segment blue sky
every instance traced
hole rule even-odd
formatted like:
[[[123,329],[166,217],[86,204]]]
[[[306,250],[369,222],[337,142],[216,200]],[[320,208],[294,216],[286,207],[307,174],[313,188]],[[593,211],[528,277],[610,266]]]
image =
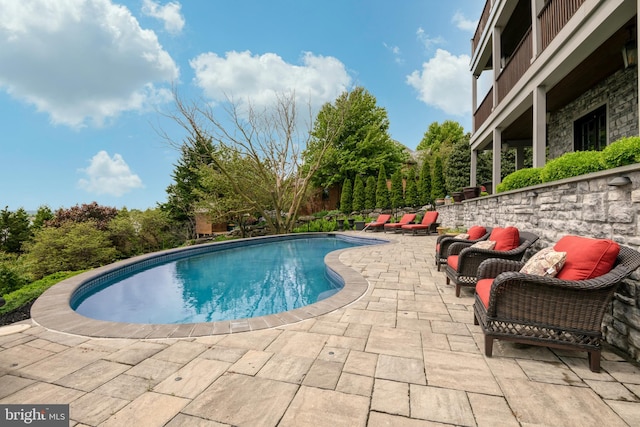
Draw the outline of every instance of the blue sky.
[[[172,86],[187,100],[202,100],[222,109],[225,95],[248,98],[258,105],[268,105],[275,93],[308,94],[304,103],[316,108],[335,99],[342,91],[363,85],[388,112],[391,137],[414,150],[432,121],[456,120],[469,132],[471,121],[470,41],[484,2],[467,0],[430,1],[424,0],[270,0],[187,0],[170,2],[151,0],[0,0],[0,208],[36,210],[42,204],[54,209],[95,201],[102,205],[140,209],[152,208],[166,200],[166,190],[179,154],[159,134],[165,132],[178,143],[187,135],[162,113],[172,111]]]

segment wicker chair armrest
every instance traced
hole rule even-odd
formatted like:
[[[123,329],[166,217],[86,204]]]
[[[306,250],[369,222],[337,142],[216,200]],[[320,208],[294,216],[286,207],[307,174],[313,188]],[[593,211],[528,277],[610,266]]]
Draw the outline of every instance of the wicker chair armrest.
[[[500,274],[506,272],[519,272],[522,267],[524,266],[525,262],[498,258],[490,258],[483,261],[478,268],[478,271],[477,275],[478,279],[495,278]]]
[[[462,250],[467,248],[474,244],[468,241],[458,241],[448,246],[448,251],[446,252],[443,251],[441,245],[441,253],[445,254],[445,253],[450,256],[453,255],[459,255],[462,251]]]

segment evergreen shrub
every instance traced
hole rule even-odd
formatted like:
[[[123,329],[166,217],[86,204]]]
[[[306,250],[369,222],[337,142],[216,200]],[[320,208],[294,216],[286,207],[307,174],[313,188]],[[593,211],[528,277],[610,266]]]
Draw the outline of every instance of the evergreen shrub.
[[[498,193],[535,185],[543,183],[540,174],[541,174],[542,168],[525,168],[514,172],[505,177],[503,181],[499,184],[496,189]]]
[[[577,152],[570,152],[548,162],[542,169],[540,176],[543,183],[560,180],[589,173],[601,171],[604,167],[601,161],[601,152],[597,151],[579,151]]]
[[[636,163],[640,163],[640,136],[623,138],[605,147],[601,153],[603,166],[607,169],[628,165]]]

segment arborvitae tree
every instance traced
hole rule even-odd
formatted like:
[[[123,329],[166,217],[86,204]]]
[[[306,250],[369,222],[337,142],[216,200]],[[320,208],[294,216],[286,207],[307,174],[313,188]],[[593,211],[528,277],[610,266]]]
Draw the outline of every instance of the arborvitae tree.
[[[365,194],[365,209],[370,210],[375,209],[376,203],[376,180],[374,176],[369,176],[366,181]]]
[[[465,187],[470,186],[470,163],[471,153],[468,139],[463,138],[454,145],[448,161],[448,171],[445,178],[446,186],[451,192],[461,191]]]
[[[418,187],[419,203],[422,205],[432,204],[433,200],[431,195],[432,181],[431,169],[429,159],[424,158],[420,174]]]
[[[352,207],[354,211],[358,211],[358,212],[362,211],[365,207],[365,187],[364,182],[361,176],[357,174],[355,181],[353,191],[353,203]]]
[[[32,230],[37,230],[43,227],[47,221],[51,220],[55,217],[52,211],[47,205],[41,205],[38,209],[33,220],[32,225]]]
[[[398,169],[393,174],[391,180],[391,204],[392,208],[396,209],[404,206],[404,200],[402,178],[402,172]]]
[[[411,167],[408,172],[408,174],[405,192],[405,206],[415,207],[418,203],[418,193],[417,188],[415,168]]]
[[[385,209],[390,207],[390,201],[389,192],[387,186],[387,177],[386,172],[384,166],[381,166],[379,170],[376,189],[376,208],[381,209]]]
[[[347,177],[344,181],[342,188],[340,206],[340,210],[344,213],[349,215],[352,211],[352,200],[353,192],[351,180]]]
[[[432,189],[431,196],[433,200],[437,199],[446,197],[446,190],[445,183],[443,175],[443,171],[442,160],[440,156],[435,157],[433,172]]]

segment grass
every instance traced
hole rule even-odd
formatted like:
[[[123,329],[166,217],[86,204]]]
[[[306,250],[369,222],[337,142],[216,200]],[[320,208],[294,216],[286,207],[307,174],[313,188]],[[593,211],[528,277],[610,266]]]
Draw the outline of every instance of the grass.
[[[0,314],[4,314],[14,310],[27,304],[39,297],[42,293],[52,286],[61,281],[86,271],[86,270],[67,272],[57,272],[24,286],[17,290],[3,296],[7,303],[2,307],[0,307]]]

